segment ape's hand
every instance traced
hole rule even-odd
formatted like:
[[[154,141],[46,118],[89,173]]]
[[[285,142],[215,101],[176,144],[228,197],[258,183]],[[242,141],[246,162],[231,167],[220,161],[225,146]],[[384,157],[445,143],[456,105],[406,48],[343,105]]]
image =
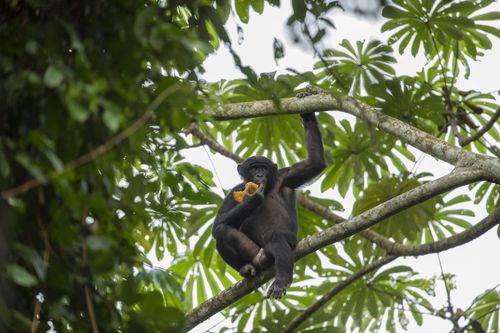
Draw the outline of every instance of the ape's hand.
[[[243,202],[245,203],[247,202],[252,205],[259,205],[263,202],[264,196],[264,185],[261,184],[253,193],[249,193],[247,189],[245,189],[245,194],[243,198]]]

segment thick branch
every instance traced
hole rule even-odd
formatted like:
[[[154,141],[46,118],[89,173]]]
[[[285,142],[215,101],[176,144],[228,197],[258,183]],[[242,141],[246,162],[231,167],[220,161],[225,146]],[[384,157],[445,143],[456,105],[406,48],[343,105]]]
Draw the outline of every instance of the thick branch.
[[[334,213],[328,208],[316,203],[304,196],[300,195],[298,198],[297,202],[307,209],[315,213],[325,219],[336,224],[347,221],[344,218]],[[359,235],[378,245],[386,250],[392,249],[392,246],[394,243],[385,237],[372,230],[367,229],[359,232]]]
[[[229,158],[238,163],[242,163],[245,160],[238,155],[231,152],[213,139],[202,133],[200,129],[196,123],[192,123],[186,130],[185,132],[197,137],[199,141],[220,154]],[[329,209],[312,201],[298,192],[297,198],[297,202],[307,209],[334,223],[345,222],[344,218],[334,213]],[[392,246],[393,243],[389,240],[373,231],[369,230],[364,230],[359,233],[364,237],[382,247],[386,244]]]
[[[462,232],[445,239],[431,243],[413,246],[396,243],[372,230],[363,230],[358,233],[360,235],[384,249],[387,253],[402,256],[416,256],[438,252],[462,245],[472,240],[477,238],[495,226],[500,223],[500,209],[497,209],[490,215],[472,227]],[[334,223],[339,223],[346,220],[335,214],[328,209],[304,197],[302,197],[299,201],[305,208]]]
[[[385,257],[363,267],[357,271],[348,278],[342,281],[319,298],[312,305],[305,309],[296,317],[283,329],[282,333],[291,333],[301,324],[317,311],[324,305],[340,292],[363,276],[381,267],[386,264],[391,262],[398,257],[394,255],[389,255]]]
[[[199,305],[187,314],[188,330],[191,329],[238,300],[259,287],[271,279],[274,275],[274,270],[270,269],[267,269],[255,277],[244,279],[239,281],[232,286],[226,289],[222,292]]]
[[[230,104],[222,106],[216,111],[207,111],[216,119],[220,120],[284,114],[305,113],[319,111],[337,110],[351,114],[396,137],[422,151],[442,160],[457,166],[473,166],[487,171],[491,180],[500,183],[500,160],[483,155],[470,152],[450,144],[399,120],[384,114],[365,104],[351,97],[338,100],[327,94],[319,94],[300,98],[286,98],[281,100],[281,109],[277,110],[272,101],[260,101]]]
[[[379,244],[384,244],[391,247],[394,243],[383,237],[371,231],[365,229],[400,211],[434,196],[483,178],[485,173],[480,170],[473,170],[462,168],[458,168],[451,174],[440,179],[425,184],[390,200],[354,218],[327,229],[300,242],[295,253],[296,260],[320,248],[345,238],[358,232],[362,232],[364,236]],[[233,286],[225,290],[220,294],[208,300],[191,311],[188,315],[189,328],[193,327],[255,289],[272,278],[273,272],[268,270],[254,278],[241,280]],[[196,125],[192,124],[187,131],[192,134],[215,151],[238,162],[243,161],[240,157],[230,152],[224,147],[202,133]],[[325,208],[312,207],[308,199],[299,195],[298,202],[322,216],[337,223],[345,220]]]
[[[351,219],[322,231],[299,242],[294,253],[295,261],[321,248],[346,238],[371,226],[405,209],[422,202],[430,198],[461,186],[481,179],[483,175],[482,170],[473,170],[463,169],[434,181],[429,182],[391,199],[382,204],[367,211]],[[272,271],[267,270],[255,278],[242,280],[218,295],[201,304],[190,312],[187,316],[189,329],[213,315],[270,279],[273,275]]]
[[[407,192],[397,196],[361,214],[342,223],[335,225],[301,241],[298,245],[295,251],[296,257],[300,258],[307,254],[317,250],[323,247],[348,237],[372,226],[388,217],[435,196],[481,179],[483,175],[480,170],[467,170],[455,171],[448,175],[433,181],[426,183]]]
[[[500,223],[500,207],[487,217],[467,230],[448,238],[431,243],[414,246],[410,246],[394,243],[375,233],[379,237],[386,243],[383,247],[389,249],[390,254],[382,259],[364,267],[345,280],[341,282],[321,297],[309,307],[304,310],[296,317],[284,328],[283,333],[288,333],[292,332],[302,323],[306,320],[341,291],[347,287],[352,283],[366,274],[392,261],[400,256],[406,256],[410,255],[415,256],[441,252],[459,246],[477,238],[492,228]]]
[[[468,229],[448,238],[431,243],[419,245],[411,246],[396,243],[389,241],[392,245],[386,244],[389,253],[401,256],[417,256],[432,253],[442,252],[442,251],[462,245],[482,235],[500,223],[500,208],[499,208],[478,223],[472,226]]]

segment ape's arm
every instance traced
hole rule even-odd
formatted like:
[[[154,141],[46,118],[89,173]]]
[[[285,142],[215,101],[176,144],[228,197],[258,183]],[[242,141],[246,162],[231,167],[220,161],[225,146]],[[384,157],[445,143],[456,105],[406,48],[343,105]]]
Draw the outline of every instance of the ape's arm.
[[[304,123],[306,147],[307,151],[307,156],[306,160],[297,163],[290,167],[284,176],[284,185],[294,189],[310,181],[320,174],[326,167],[324,157],[324,153],[321,134],[314,113],[310,114],[301,114]]]
[[[231,226],[235,228],[239,228],[244,219],[250,215],[263,201],[263,196],[259,194],[249,196],[245,195],[243,203],[238,203],[233,197],[233,191],[237,190],[238,187],[236,187],[227,195],[225,199],[218,212],[214,222],[214,230],[217,225],[222,224]]]

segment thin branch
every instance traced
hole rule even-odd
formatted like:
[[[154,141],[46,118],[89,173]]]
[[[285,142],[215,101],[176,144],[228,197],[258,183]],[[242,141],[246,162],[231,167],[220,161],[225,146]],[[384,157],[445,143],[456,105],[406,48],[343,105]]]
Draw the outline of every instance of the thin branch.
[[[348,278],[342,281],[323,295],[310,306],[304,310],[296,317],[283,329],[282,333],[288,333],[292,332],[301,324],[328,302],[336,295],[350,285],[365,275],[391,262],[397,258],[397,256],[389,255],[363,267],[354,273]]]
[[[45,198],[41,189],[38,193],[37,222],[40,229],[43,240],[44,245],[43,258],[42,256],[43,264],[43,268],[45,272],[48,267],[50,257],[51,249],[48,230],[44,224],[42,218],[42,207],[44,207],[45,202]],[[31,329],[31,333],[36,333],[37,331],[40,319],[40,315],[42,308],[42,302],[36,294],[35,299],[35,303],[32,320]]]
[[[355,217],[337,225],[328,228],[299,242],[294,252],[294,258],[297,260],[319,249],[355,234],[403,210],[426,200],[432,197],[477,180],[481,178],[481,171],[467,171],[463,172],[456,172],[449,175],[422,185],[387,201]],[[189,329],[204,321],[269,280],[274,276],[273,271],[269,269],[250,279],[244,279],[198,306],[187,315]]]
[[[243,163],[244,159],[236,154],[232,153],[223,146],[213,139],[202,133],[198,125],[194,121],[184,132],[191,134],[199,139],[201,143],[206,145],[213,150],[226,157],[238,163]]]
[[[460,329],[460,327],[458,323],[458,318],[456,318],[454,310],[451,299],[451,291],[447,281],[439,254],[438,252],[437,255],[442,279],[445,287],[447,300],[447,311],[450,315],[449,318],[445,317],[447,319],[452,323],[454,330],[458,333]]]
[[[84,293],[88,314],[90,321],[92,329],[92,333],[99,333],[99,330],[96,317],[93,303],[92,298],[92,293],[90,287],[90,282],[91,278],[90,273],[86,272],[88,276],[88,280],[84,285]],[[84,241],[82,244],[82,257],[84,268],[87,271],[89,270],[88,259],[88,252],[87,245]],[[85,219],[88,213],[87,207],[85,208],[82,215],[81,222],[82,225],[85,225]]]
[[[128,138],[144,125],[148,120],[154,116],[154,112],[161,104],[164,100],[178,89],[178,86],[173,85],[158,95],[155,99],[146,109],[144,113],[127,128],[106,142],[87,153],[67,163],[59,170],[55,170],[48,174],[33,178],[15,187],[2,192],[1,197],[5,199],[19,195],[48,182],[49,180],[61,175],[68,171],[79,167],[94,160],[110,150]]]
[[[462,232],[441,240],[430,243],[418,245],[406,245],[394,242],[374,231],[368,229],[360,231],[359,234],[384,249],[390,254],[401,256],[417,256],[432,253],[438,253],[448,249],[462,245],[479,237],[500,223],[500,207],[482,220],[468,229]],[[339,223],[345,221],[343,218],[333,213],[327,208],[313,202],[305,197],[301,197],[298,202],[308,209],[322,217],[334,223]]]
[[[294,253],[295,261],[323,247],[344,239],[369,227],[403,210],[426,200],[434,196],[484,178],[484,172],[480,170],[472,170],[465,168],[457,168],[451,174],[436,180],[429,182],[391,199],[351,219],[333,226],[322,231],[299,242]],[[193,309],[187,316],[189,329],[197,325],[271,279],[275,273],[269,268],[257,276],[249,279],[244,279]],[[234,159],[234,154],[228,152],[226,148],[217,144],[198,131],[191,131],[191,133],[206,141],[212,149]],[[443,243],[443,248],[452,244]]]
[[[92,333],[99,333],[99,330],[97,324],[97,320],[95,314],[94,307],[92,301],[92,296],[89,285],[85,283],[84,289],[87,308],[88,311],[92,329]]]
[[[93,303],[92,298],[92,293],[88,281],[84,286],[84,292],[87,309],[92,329],[92,333],[99,333],[99,330],[96,317]],[[88,264],[88,260],[87,247],[85,243],[84,242],[82,246],[83,248],[83,260],[86,267]]]
[[[451,112],[451,116],[450,125],[452,129],[453,134],[458,140],[460,144],[464,139],[460,133],[456,116],[453,112],[454,111],[449,111]]]
[[[497,121],[500,117],[500,107],[498,107],[496,111],[491,117],[489,121],[479,130],[473,135],[467,138],[460,140],[459,144],[463,147],[480,138],[490,129],[497,123]]]
[[[467,243],[479,237],[500,223],[500,208],[498,208],[485,218],[468,229],[459,233],[444,239],[439,240],[435,242],[425,244],[409,246],[392,242],[384,244],[378,244],[389,251],[387,253],[396,254],[402,256],[416,256],[434,253],[438,253]]]
[[[419,255],[431,253],[438,253],[463,244],[477,238],[493,227],[500,223],[500,208],[471,228],[461,233],[442,240],[426,244],[414,246],[408,246],[400,244],[396,244],[400,251],[391,250],[387,258],[390,257],[396,258],[409,253],[416,256]],[[298,316],[287,326],[283,332],[291,332],[341,290],[336,291],[330,298],[323,296],[317,301]],[[447,289],[448,301],[448,311],[453,315],[453,310],[449,293],[449,289],[445,280],[444,281]],[[458,330],[458,321],[449,319],[453,322],[454,327]],[[334,291],[332,290],[324,295],[328,295]],[[444,272],[442,274],[444,279]],[[348,286],[345,284],[344,288]],[[357,274],[356,272],[353,276]]]

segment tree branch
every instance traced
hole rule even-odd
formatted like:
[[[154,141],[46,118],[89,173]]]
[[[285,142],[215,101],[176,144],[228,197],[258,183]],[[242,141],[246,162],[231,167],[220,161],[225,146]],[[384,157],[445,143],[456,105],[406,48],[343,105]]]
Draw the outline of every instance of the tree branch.
[[[226,157],[238,163],[244,162],[244,159],[236,154],[232,153],[223,146],[217,142],[213,139],[202,133],[198,125],[194,122],[183,132],[191,134],[199,139],[201,143],[206,145],[213,150]]]
[[[45,198],[42,190],[39,188],[38,195],[37,215],[36,217],[38,225],[40,228],[41,235],[43,239],[44,249],[42,258],[43,262],[43,268],[45,272],[48,268],[50,256],[52,249],[51,249],[49,233],[46,226],[43,221],[43,208],[45,204]],[[39,298],[40,294],[36,294],[34,302],[35,304],[32,319],[31,329],[31,333],[37,333],[38,327],[40,320],[40,315],[42,308],[42,302],[43,300]]]
[[[403,210],[426,200],[434,196],[484,178],[486,173],[481,170],[473,170],[466,168],[456,168],[452,173],[439,179],[429,182],[391,199],[382,204],[367,211],[353,218],[326,229],[299,242],[294,253],[295,261],[323,247],[365,230],[364,234],[373,236],[373,232],[367,231],[365,229]],[[275,275],[273,271],[268,269],[257,276],[249,279],[244,279],[193,309],[187,316],[189,329],[197,325],[271,279]],[[226,148],[204,135],[194,123],[188,128],[188,132],[198,137],[201,142],[205,142],[209,147],[225,156],[237,161],[243,160],[236,155],[229,152]],[[334,220],[340,222],[342,218],[330,212],[329,216]],[[299,196],[299,202],[306,203],[307,198]]]
[[[275,115],[307,113],[314,112],[334,110],[342,111],[353,115],[411,145],[416,148],[437,158],[457,166],[469,166],[482,169],[488,172],[489,180],[500,184],[500,159],[490,157],[485,155],[473,153],[452,145],[399,120],[384,114],[365,104],[351,97],[346,97],[340,100],[336,99],[328,94],[318,94],[301,98],[285,98],[281,100],[281,109],[277,110],[273,102],[269,100],[229,104],[220,107],[216,110],[207,110],[208,113],[218,120],[236,119],[243,118]]]
[[[500,208],[494,211],[488,216],[468,229],[452,236],[432,243],[410,246],[391,242],[388,252],[392,254],[396,254],[402,256],[416,256],[441,252],[464,244],[470,242],[470,241],[479,237],[500,223]]]
[[[306,320],[341,291],[347,287],[352,283],[366,274],[388,263],[401,256],[405,256],[409,255],[416,256],[432,253],[438,253],[466,243],[480,236],[492,228],[500,223],[500,207],[480,222],[463,232],[445,239],[431,243],[414,246],[408,246],[391,242],[384,237],[379,235],[382,238],[391,243],[390,247],[389,255],[360,269],[351,276],[338,284],[325,294],[309,307],[305,309],[286,326],[282,332],[287,333],[293,332],[298,326]],[[452,311],[450,302],[450,311]]]
[[[294,252],[300,257],[328,245],[348,237],[372,226],[376,224],[384,219],[435,196],[467,184],[480,180],[483,176],[482,171],[465,169],[460,171],[458,169],[450,174],[433,181],[426,183],[395,197],[348,220],[321,231],[316,234],[301,241]]]
[[[485,125],[473,135],[469,137],[464,139],[460,139],[459,142],[461,146],[465,146],[474,141],[480,138],[490,129],[491,129],[500,117],[500,107],[498,107],[496,111]]]
[[[353,218],[324,230],[299,242],[294,252],[294,258],[297,260],[321,248],[346,238],[379,222],[405,209],[422,202],[434,196],[481,179],[483,175],[482,170],[462,170],[458,169],[449,175],[422,185],[387,201]],[[268,269],[253,278],[241,280],[231,287],[201,304],[187,314],[188,330],[220,311],[251,291],[255,289],[272,278],[274,272]]]
[[[359,232],[360,235],[376,244],[385,250],[390,254],[401,256],[416,256],[439,252],[462,245],[470,241],[479,237],[498,224],[500,224],[500,207],[478,223],[466,230],[462,232],[441,240],[431,243],[416,245],[406,245],[394,242],[372,230],[363,230]],[[299,201],[305,208],[334,223],[339,223],[345,221],[342,217],[338,216],[326,208],[304,197]]]
[[[2,192],[1,196],[4,200],[26,192],[44,184],[51,179],[61,175],[68,171],[79,167],[96,159],[116,146],[131,136],[148,121],[154,116],[154,112],[161,104],[164,100],[178,89],[177,85],[173,85],[159,94],[146,109],[143,114],[128,127],[113,137],[111,139],[85,154],[67,163],[59,170],[54,170],[48,174],[33,178],[13,188],[8,189]]]
[[[394,255],[389,255],[378,260],[363,267],[357,271],[348,278],[342,281],[323,295],[315,302],[307,308],[301,311],[300,315],[296,317],[283,329],[282,333],[291,333],[301,324],[317,311],[324,305],[340,292],[363,276],[391,262],[398,257]]]

